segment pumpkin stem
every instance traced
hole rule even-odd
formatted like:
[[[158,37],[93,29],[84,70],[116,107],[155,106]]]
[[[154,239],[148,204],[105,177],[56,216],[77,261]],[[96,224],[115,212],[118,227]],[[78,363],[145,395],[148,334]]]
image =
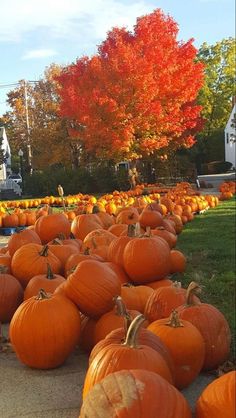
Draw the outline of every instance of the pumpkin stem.
[[[135,228],[136,228],[135,224],[129,224],[128,227],[127,236],[132,237],[136,236],[135,235]]]
[[[52,294],[46,293],[47,292],[43,289],[40,289],[37,296],[34,298],[37,300],[41,300],[50,299],[51,295]]]
[[[88,247],[87,246],[84,250],[83,254],[86,255],[90,255],[90,248]]]
[[[142,314],[134,318],[129,327],[128,330],[125,341],[123,345],[125,345],[132,348],[138,348],[138,344],[137,341],[140,328],[144,321],[145,323],[146,319]]]
[[[41,256],[47,257],[48,255],[48,245],[44,245],[42,249],[39,253],[40,257]]]
[[[92,213],[92,214],[96,214],[100,212],[99,208],[97,205],[93,206]]]
[[[59,233],[56,238],[57,239],[61,241],[62,241],[67,238],[65,236],[63,233]]]
[[[187,289],[186,296],[186,305],[195,305],[194,300],[194,295],[202,293],[201,292],[201,288],[199,284],[193,281],[189,284],[189,285]]]
[[[181,289],[182,287],[181,282],[177,281],[174,281],[171,286],[176,288],[177,289]]]
[[[54,240],[53,238],[52,244],[55,245],[62,245],[62,243],[59,238],[55,238]]]
[[[118,316],[122,316],[124,319],[125,336],[126,334],[127,336],[127,332],[131,324],[132,320],[131,316],[127,310],[123,300],[121,297],[122,296],[118,296],[114,297],[116,309],[116,313]]]
[[[152,227],[148,226],[146,228],[145,235],[144,233],[143,237],[147,237],[150,238],[151,236],[151,228]]]
[[[50,265],[51,264],[47,263],[47,273],[46,275],[47,279],[51,280],[54,279],[54,275]]]
[[[0,265],[0,274],[6,274],[8,270],[8,267],[4,265]]]
[[[138,221],[135,225],[135,231],[134,235],[137,237],[141,235],[141,227],[139,222]]]
[[[182,324],[179,318],[179,316],[177,312],[178,311],[173,310],[170,317],[168,322],[165,325],[175,328],[182,327],[184,326],[183,323]]]

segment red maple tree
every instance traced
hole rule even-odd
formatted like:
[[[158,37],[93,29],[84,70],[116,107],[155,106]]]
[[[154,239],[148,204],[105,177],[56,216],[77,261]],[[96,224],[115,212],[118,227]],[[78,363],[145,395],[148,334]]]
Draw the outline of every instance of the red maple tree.
[[[203,83],[203,65],[195,60],[197,51],[193,44],[193,38],[186,42],[177,41],[178,25],[170,16],[167,16],[158,8],[151,14],[138,18],[132,33],[124,28],[114,28],[108,34],[106,39],[98,48],[98,53],[90,58],[84,57],[78,59],[76,63],[66,67],[58,79],[61,99],[60,114],[70,119],[72,128],[70,133],[80,138],[88,151],[93,151],[99,156],[118,159],[123,157],[135,158],[152,153],[163,148],[176,149],[183,146],[190,147],[194,142],[194,135],[202,126],[202,120],[200,115],[201,107],[196,104],[196,97]]]

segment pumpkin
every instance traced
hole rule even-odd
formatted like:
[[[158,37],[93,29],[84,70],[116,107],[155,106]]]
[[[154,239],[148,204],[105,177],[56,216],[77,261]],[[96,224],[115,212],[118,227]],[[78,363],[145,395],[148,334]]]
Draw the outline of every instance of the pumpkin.
[[[124,264],[123,261],[123,254],[127,243],[133,239],[134,234],[134,230],[133,225],[129,225],[127,228],[127,233],[116,238],[111,242],[108,249],[107,256],[108,260],[122,267],[122,269]]]
[[[177,312],[173,311],[169,320],[166,318],[154,321],[146,328],[159,337],[169,350],[174,364],[175,382],[175,386],[179,389],[185,388],[187,386],[197,377],[203,365],[205,354],[205,347],[203,338],[198,329],[189,322],[184,320],[180,321]]]
[[[145,307],[148,299],[153,292],[153,291],[154,290],[147,286],[142,285],[138,286],[127,285],[123,285],[121,288],[121,296],[128,310],[129,309],[133,309],[139,311],[140,313],[144,313]]]
[[[119,279],[121,284],[123,285],[128,283],[130,280],[128,276],[124,270],[121,266],[116,264],[112,262],[105,262],[105,265],[111,268],[116,274]]]
[[[165,279],[158,280],[151,282],[147,283],[146,286],[150,287],[155,290],[156,289],[160,287],[170,286],[173,285],[173,281],[167,278],[163,278]]]
[[[197,401],[196,406],[196,418],[234,418],[236,409],[235,395],[236,391],[236,371],[232,371],[223,375],[216,379],[207,386],[203,391]]]
[[[81,330],[80,334],[79,345],[82,350],[86,352],[91,352],[95,344],[95,326],[96,328],[97,319],[87,317],[82,314],[81,315]]]
[[[82,260],[83,261],[90,259],[93,259],[99,261],[104,261],[100,256],[93,254],[94,255],[89,254],[89,250],[86,250],[83,252],[70,255],[68,259],[65,264],[65,274],[66,278],[69,274],[73,273],[72,272]]]
[[[120,294],[121,288],[121,283],[115,272],[105,263],[90,259],[92,260],[86,260],[81,262],[74,271],[67,279],[65,287],[67,297],[73,301],[79,308],[81,312],[87,316],[95,317],[104,314],[113,308],[113,297]]]
[[[145,319],[142,315],[138,315],[132,322],[129,328],[125,342],[122,344],[110,344],[99,351],[90,364],[86,374],[83,391],[83,398],[87,395],[88,391],[98,382],[108,375],[117,371],[127,369],[138,369],[142,368],[146,370],[154,371],[155,373],[159,374],[171,384],[173,380],[171,373],[167,364],[163,358],[158,352],[147,346],[138,344],[137,342],[139,329]]]
[[[60,366],[74,349],[79,340],[81,322],[79,312],[72,302],[60,295],[50,295],[41,290],[38,295],[27,300],[20,305],[16,311],[11,321],[9,332],[10,339],[17,356],[22,363],[30,367],[41,369],[50,369]]]
[[[161,279],[168,275],[170,268],[170,250],[168,244],[161,237],[142,236],[144,237],[133,238],[125,247],[123,255],[124,268],[131,280],[141,284],[150,282],[154,280]]]
[[[54,214],[51,214],[39,217],[35,224],[35,230],[36,232],[39,236],[43,244],[47,243],[52,240],[56,238],[57,238],[58,234],[62,234],[67,238],[69,237],[70,233],[70,223],[66,216],[62,213],[58,213]]]
[[[127,235],[128,227],[128,225],[126,224],[116,224],[112,225],[112,226],[108,228],[108,231],[119,237],[120,235],[124,233],[126,235]]]
[[[123,208],[118,214],[116,218],[116,223],[125,224],[129,225],[130,224],[135,224],[138,222],[139,218],[139,214],[137,209],[133,207],[128,207],[130,208]]]
[[[165,318],[171,314],[172,310],[183,304],[185,300],[186,290],[182,288],[180,282],[173,282],[173,285],[161,287],[154,290],[148,299],[145,308],[144,313],[149,322],[152,322],[158,319]]]
[[[181,393],[159,375],[151,371],[133,369],[118,371],[108,375],[93,387],[87,395],[83,402],[79,418],[157,418],[157,413],[162,418],[191,418],[192,414],[187,402]]]
[[[31,243],[41,244],[41,240],[38,235],[34,230],[30,229],[24,229],[26,230],[21,230],[15,231],[17,232],[12,235],[11,235],[8,241],[8,247],[10,256],[12,257],[17,249],[26,244]]]
[[[123,326],[126,321],[127,316],[130,322],[137,316],[141,313],[136,310],[126,310],[126,307],[121,297],[118,296],[114,298],[115,304],[114,308],[110,311],[102,315],[98,320],[95,327],[94,340],[95,344],[102,340],[112,331]]]
[[[160,212],[157,211],[150,208],[144,208],[139,216],[139,222],[141,226],[141,227],[145,228],[148,226],[152,229],[162,226],[163,218],[163,217]]]
[[[5,253],[0,253],[0,267],[2,267],[2,266],[7,268],[7,270],[5,270],[5,272],[11,274],[11,256],[10,256],[8,251]]]
[[[14,313],[23,300],[23,289],[18,280],[13,276],[4,272],[6,271],[3,267],[0,272],[0,324],[1,322],[5,323],[10,321]]]
[[[185,271],[186,267],[186,258],[182,252],[178,250],[171,250],[170,255],[170,273],[181,273]]]
[[[228,358],[230,350],[231,335],[228,323],[223,314],[214,306],[206,303],[200,303],[199,298],[197,302],[195,294],[200,292],[200,287],[196,282],[191,282],[187,290],[185,302],[177,308],[177,310],[181,319],[191,322],[200,332],[205,342],[205,357],[203,367],[204,370],[210,370],[216,368]]]
[[[54,274],[51,269],[50,265],[48,263],[47,269],[47,273],[45,274],[40,274],[33,277],[28,283],[25,289],[24,294],[24,300],[28,299],[33,296],[36,296],[40,290],[41,289],[43,288],[47,293],[53,293],[56,289],[61,283],[65,282],[65,278],[58,274]]]
[[[170,248],[176,247],[175,246],[177,242],[177,236],[174,234],[168,231],[163,227],[159,227],[157,228],[152,230],[152,235],[156,235],[161,237],[162,238],[166,240]]]
[[[32,277],[38,274],[42,274],[47,272],[47,265],[50,264],[53,273],[59,273],[61,270],[61,263],[57,257],[49,251],[47,246],[43,246],[38,244],[30,243],[19,248],[14,254],[12,258],[11,263],[12,274],[19,280],[23,287],[25,287]]]
[[[3,227],[7,228],[8,227],[15,227],[19,226],[19,222],[18,215],[14,213],[10,214],[8,214],[3,216],[2,221]]]
[[[54,240],[53,240],[51,244],[48,244],[48,248],[50,252],[51,252],[60,260],[61,264],[61,274],[64,275],[65,273],[65,265],[70,256],[79,253],[79,249],[78,245],[70,244],[72,243],[66,244],[62,244],[61,240],[56,239]],[[73,241],[75,240],[70,240]]]
[[[102,221],[94,214],[81,214],[76,216],[73,220],[71,224],[71,231],[75,238],[79,238],[83,241],[87,234],[92,231],[96,229],[101,229],[103,226]]]

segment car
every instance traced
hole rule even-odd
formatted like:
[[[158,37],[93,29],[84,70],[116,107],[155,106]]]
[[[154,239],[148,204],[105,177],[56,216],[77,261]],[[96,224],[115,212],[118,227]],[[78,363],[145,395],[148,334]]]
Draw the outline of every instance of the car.
[[[12,180],[16,183],[18,183],[16,184],[22,183],[22,177],[20,173],[16,174],[13,173],[11,174],[7,177],[8,180]]]

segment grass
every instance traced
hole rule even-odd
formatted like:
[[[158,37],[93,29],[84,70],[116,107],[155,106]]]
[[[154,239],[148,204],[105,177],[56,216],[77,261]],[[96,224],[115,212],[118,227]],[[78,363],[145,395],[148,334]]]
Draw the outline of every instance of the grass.
[[[203,288],[201,300],[214,305],[224,314],[229,323],[232,334],[232,342],[231,359],[235,359],[235,344],[236,340],[235,319],[235,248],[236,238],[235,234],[236,212],[236,202],[234,198],[230,200],[222,202],[215,208],[208,211],[201,215],[197,215],[194,220],[186,225],[183,231],[178,238],[177,248],[185,254],[187,258],[187,265],[186,272],[182,275],[176,275],[176,279],[182,282],[184,288],[193,280],[198,282]]]

